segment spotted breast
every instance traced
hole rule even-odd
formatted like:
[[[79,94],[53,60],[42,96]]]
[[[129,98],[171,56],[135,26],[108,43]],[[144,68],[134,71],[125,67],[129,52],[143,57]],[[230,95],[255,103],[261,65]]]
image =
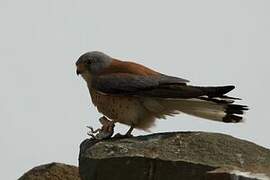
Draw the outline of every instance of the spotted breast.
[[[106,116],[110,119],[116,122],[119,122],[128,125],[140,126],[140,122],[142,122],[147,114],[147,110],[143,107],[141,102],[139,98],[135,97],[131,97],[110,95],[100,93],[91,88],[90,92],[93,104],[97,107],[98,111]]]

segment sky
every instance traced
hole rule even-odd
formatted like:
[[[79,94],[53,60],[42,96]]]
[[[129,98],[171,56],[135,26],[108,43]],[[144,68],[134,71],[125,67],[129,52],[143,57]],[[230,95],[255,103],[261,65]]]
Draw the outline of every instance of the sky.
[[[224,1],[216,0],[194,0],[186,1],[182,0],[160,1],[154,0],[144,1],[116,0],[112,1],[98,0],[44,0],[40,1],[34,0],[0,0],[0,79],[1,83],[0,104],[0,171],[0,179],[11,180],[18,178],[26,171],[37,165],[53,162],[60,162],[69,164],[78,165],[79,144],[87,137],[87,126],[99,127],[98,119],[100,115],[91,103],[86,85],[82,78],[76,76],[76,69],[74,64],[80,55],[88,51],[99,50],[119,59],[136,61],[163,73],[189,79],[193,85],[235,85],[236,89],[228,95],[243,98],[240,103],[250,106],[250,110],[245,116],[245,123],[239,124],[226,124],[204,120],[182,114],[163,120],[158,120],[151,132],[184,131],[202,131],[223,133],[253,142],[270,149],[270,121],[268,117],[269,98],[270,32],[270,0],[228,0]],[[129,127],[117,124],[116,131],[124,133]],[[136,130],[133,134],[140,135],[150,133]]]

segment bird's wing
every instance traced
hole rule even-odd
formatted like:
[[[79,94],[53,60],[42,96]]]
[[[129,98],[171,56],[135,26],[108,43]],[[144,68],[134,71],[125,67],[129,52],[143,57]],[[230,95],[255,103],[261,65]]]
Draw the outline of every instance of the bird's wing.
[[[205,95],[205,92],[199,88],[191,86],[187,86],[186,83],[188,81],[180,78],[163,75],[149,76],[145,76],[137,75],[126,73],[116,73],[108,75],[102,75],[97,77],[93,79],[92,83],[92,87],[96,90],[102,93],[114,95],[130,95],[148,97],[173,98],[190,98]]]

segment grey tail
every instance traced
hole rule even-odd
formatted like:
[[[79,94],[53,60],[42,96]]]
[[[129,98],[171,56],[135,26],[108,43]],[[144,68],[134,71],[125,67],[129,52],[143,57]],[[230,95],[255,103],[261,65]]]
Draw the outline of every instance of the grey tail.
[[[204,100],[210,102],[216,103],[216,105],[221,106],[225,109],[224,110],[225,116],[222,117],[222,121],[226,123],[237,123],[242,121],[243,119],[242,115],[243,115],[245,111],[249,110],[248,106],[244,105],[234,104],[234,100],[239,100],[239,98],[235,98],[223,95],[219,97],[201,97],[198,99]]]
[[[245,110],[246,112],[248,109],[248,107],[244,105],[232,104],[234,101],[231,100],[241,100],[240,98],[236,98],[227,96],[225,94],[231,91],[236,87],[231,85],[230,86],[210,87],[200,87],[201,90],[204,91],[208,98],[199,98],[209,101],[211,101],[224,106],[224,112],[227,114],[223,117],[222,121],[227,123],[236,122],[241,122],[243,118],[242,117],[241,115],[243,115]]]
[[[236,122],[241,122],[243,119],[244,118],[240,115],[243,115],[245,110],[246,112],[248,109],[248,107],[244,105],[232,104],[228,104],[226,107],[225,111],[226,115],[226,116],[223,117],[223,122],[228,123],[234,122],[238,123]]]

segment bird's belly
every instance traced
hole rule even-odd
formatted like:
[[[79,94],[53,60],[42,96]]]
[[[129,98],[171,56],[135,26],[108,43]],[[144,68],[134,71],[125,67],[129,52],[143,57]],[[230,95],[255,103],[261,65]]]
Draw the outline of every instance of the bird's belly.
[[[135,125],[140,121],[138,120],[142,119],[145,113],[145,110],[140,101],[139,98],[134,97],[120,96],[115,96],[103,94],[94,91],[90,91],[93,104],[97,107],[98,111],[114,121],[129,125]]]

